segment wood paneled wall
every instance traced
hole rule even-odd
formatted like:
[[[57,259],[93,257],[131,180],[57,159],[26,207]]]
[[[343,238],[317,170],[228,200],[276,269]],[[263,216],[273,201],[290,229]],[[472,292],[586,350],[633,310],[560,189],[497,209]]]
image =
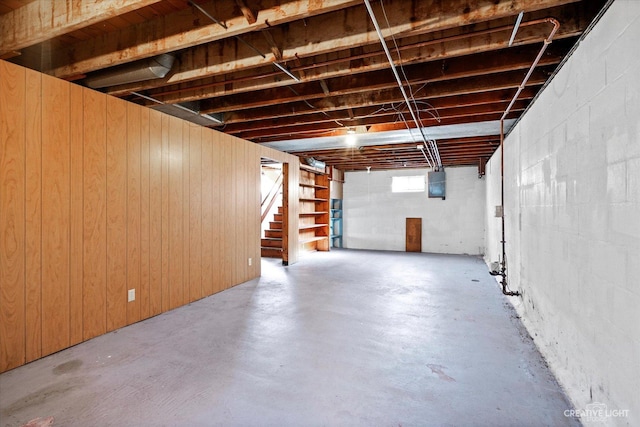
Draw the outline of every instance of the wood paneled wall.
[[[260,276],[260,156],[269,157],[298,168],[298,157],[265,148],[194,124],[11,64],[0,60],[0,373],[102,334],[180,306]],[[297,211],[292,212],[289,227],[297,229]],[[296,243],[289,253],[289,262],[296,262]],[[135,289],[135,301],[127,302],[127,290]]]

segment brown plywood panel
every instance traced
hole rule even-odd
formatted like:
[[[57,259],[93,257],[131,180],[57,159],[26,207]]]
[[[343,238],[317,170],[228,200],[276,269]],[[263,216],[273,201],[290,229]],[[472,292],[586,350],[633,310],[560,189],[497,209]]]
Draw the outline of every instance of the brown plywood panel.
[[[181,244],[183,251],[182,262],[183,260],[182,270],[183,274],[182,279],[182,298],[179,305],[187,304],[189,301],[190,265],[190,181],[190,175],[189,171],[190,163],[190,134],[189,130],[190,126],[190,122],[182,121],[182,162],[183,172],[182,177],[183,183],[182,218],[183,222],[182,227],[182,240]]]
[[[42,100],[43,104],[42,119],[42,207],[44,213],[42,227],[46,232],[42,233],[42,348],[43,355],[50,354],[69,346],[69,300],[70,210],[70,171],[69,112],[70,106],[69,83],[43,74],[42,79]]]
[[[127,104],[127,150],[128,156],[127,179],[127,231],[126,235],[127,251],[127,290],[135,290],[136,296],[134,300],[127,303],[127,324],[131,324],[140,320],[140,212],[140,204],[141,200],[140,191],[141,186],[140,181],[141,146],[140,141],[140,116],[141,110],[139,106],[132,104]]]
[[[212,208],[213,224],[212,234],[213,250],[212,266],[213,274],[213,293],[220,292],[223,288],[224,279],[223,272],[223,268],[224,254],[222,248],[222,241],[224,225],[223,200],[222,200],[224,192],[222,191],[223,179],[223,167],[224,145],[221,141],[221,133],[212,133],[212,168],[213,172],[212,181],[212,192],[211,192],[213,204]]]
[[[234,148],[234,163],[238,164],[237,173],[237,177],[234,181],[236,197],[236,229],[237,237],[235,265],[236,276],[234,281],[234,285],[244,282],[247,278],[248,260],[247,247],[246,243],[247,239],[247,229],[248,222],[246,205],[247,203],[247,180],[248,166],[246,156],[246,145],[242,142],[234,138],[233,142]]]
[[[422,218],[406,218],[406,252],[422,252]]]
[[[245,143],[246,149],[248,170],[247,181],[247,217],[249,224],[247,235],[247,241],[248,255],[252,260],[252,265],[247,267],[247,280],[257,277],[256,273],[260,263],[255,261],[259,259],[260,233],[260,212],[258,208],[260,204],[259,187],[260,189],[260,158],[256,145]]]
[[[117,98],[107,97],[106,104],[107,123],[106,136],[106,146],[107,230],[107,264],[106,307],[107,311],[106,320],[107,331],[111,331],[127,325],[126,311],[127,297],[126,289],[127,269],[127,236],[126,232],[127,204],[127,103]]]
[[[8,370],[25,363],[25,308],[24,304],[25,294],[25,213],[24,209],[25,187],[25,70],[0,60],[0,189],[0,255],[0,340],[0,372]]]
[[[162,114],[150,109],[149,115],[150,165],[149,178],[150,182],[149,191],[150,196],[149,205],[149,259],[150,301],[149,316],[160,314],[162,307],[162,196]]]
[[[139,299],[140,309],[140,319],[144,319],[150,317],[150,205],[150,128],[149,115],[151,110],[147,108],[137,107],[140,111],[140,292],[136,294],[136,298]]]
[[[76,85],[70,85],[70,175],[71,179],[70,186],[70,277],[69,297],[70,311],[69,315],[70,327],[70,345],[75,345],[83,340],[83,290],[82,286],[83,278],[83,145],[83,88]]]
[[[214,290],[214,276],[213,265],[214,247],[213,234],[214,222],[213,175],[213,151],[212,142],[213,132],[207,129],[202,129],[202,136],[202,207],[202,268],[201,272],[203,296],[207,296],[213,294]]]
[[[170,254],[171,231],[169,220],[171,188],[170,159],[170,127],[171,121],[169,116],[163,114],[161,117],[162,124],[161,159],[161,305],[163,313],[171,308],[170,301],[171,288],[170,287]]]
[[[107,259],[106,202],[107,198],[106,189],[106,95],[85,88],[83,92],[84,113],[83,118],[84,125],[83,212],[84,221],[83,240],[83,336],[85,340],[106,333],[106,281]]]
[[[42,106],[41,99],[42,81],[40,73],[26,69],[26,141],[25,222],[26,229],[25,240],[26,281],[25,297],[26,315],[26,363],[42,357],[42,314],[41,310],[42,286],[41,276],[42,260],[42,163]]]
[[[256,185],[261,183],[256,182],[255,165],[256,159],[250,146],[244,142],[245,159],[247,166],[247,174],[245,178],[246,195],[245,200],[245,216],[247,220],[247,232],[245,238],[246,256],[252,260],[252,265],[246,264],[245,281],[253,277],[255,253],[255,232],[255,218],[254,214],[255,202],[254,198]]]
[[[221,141],[223,145],[222,154],[221,183],[222,193],[220,198],[223,222],[223,226],[221,229],[220,252],[222,259],[221,271],[222,275],[221,285],[223,290],[228,288],[232,285],[234,274],[232,261],[235,256],[235,241],[234,237],[235,231],[234,211],[235,205],[235,198],[233,182],[235,178],[234,174],[233,153],[233,147],[229,138],[225,135],[221,135]]]
[[[241,282],[245,260],[243,259],[244,233],[243,231],[244,207],[242,203],[244,194],[243,191],[244,186],[242,182],[242,178],[244,174],[245,165],[241,164],[242,155],[241,154],[241,147],[233,138],[229,138],[232,149],[231,161],[234,167],[231,171],[232,177],[230,190],[233,192],[233,196],[230,211],[232,224],[231,229],[234,237],[232,257],[230,261],[230,266],[232,273],[232,279],[229,287],[234,286]]]
[[[252,164],[254,169],[253,178],[253,198],[250,203],[253,205],[253,211],[251,215],[255,220],[253,233],[252,233],[254,245],[253,260],[253,267],[251,278],[259,277],[261,274],[261,267],[260,256],[261,258],[260,241],[261,234],[260,213],[261,196],[260,187],[261,175],[260,166],[260,151],[258,145],[251,144],[250,146],[253,152],[252,157],[253,159]]]
[[[170,235],[169,248],[169,308],[175,308],[183,304],[183,241],[184,237],[183,228],[184,202],[183,163],[182,121],[176,118],[170,117],[169,136],[169,174],[169,231]]]
[[[190,162],[189,173],[189,184],[190,188],[189,205],[190,254],[189,259],[189,301],[194,301],[203,297],[202,292],[202,265],[203,261],[202,256],[202,142],[201,137],[203,128],[197,125],[189,125]]]

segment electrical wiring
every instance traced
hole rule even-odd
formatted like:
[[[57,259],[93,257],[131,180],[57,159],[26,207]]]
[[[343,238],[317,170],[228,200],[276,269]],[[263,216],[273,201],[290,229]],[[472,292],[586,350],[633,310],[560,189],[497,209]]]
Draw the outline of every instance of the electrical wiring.
[[[307,105],[307,106],[313,110],[317,111],[329,118],[338,125],[342,127],[347,127],[337,119],[333,119],[327,112],[318,108],[313,105],[305,99],[301,101]],[[290,86],[286,86],[297,96],[301,96],[300,95],[295,89]]]
[[[402,63],[402,59],[399,47],[392,31],[390,31],[391,38],[398,57],[398,66],[404,78],[404,82],[409,90],[409,99],[406,99],[407,106],[422,136],[424,147],[436,165],[436,170],[440,169],[442,165],[440,154],[435,139],[427,138],[424,132],[424,126],[419,114],[420,111],[415,100],[415,94],[406,73]],[[384,5],[384,0],[381,0],[380,2],[384,18],[388,29],[391,30],[391,26]],[[368,1],[364,1],[373,20],[373,12]],[[380,32],[377,28],[384,49],[388,54],[388,50]],[[412,112],[410,104],[412,102],[418,112],[417,116]],[[395,72],[395,65],[391,59],[390,55],[388,55],[393,68]],[[412,135],[409,125],[405,120],[405,124]],[[404,94],[402,84],[399,80],[401,90]],[[374,19],[374,26],[378,26]]]

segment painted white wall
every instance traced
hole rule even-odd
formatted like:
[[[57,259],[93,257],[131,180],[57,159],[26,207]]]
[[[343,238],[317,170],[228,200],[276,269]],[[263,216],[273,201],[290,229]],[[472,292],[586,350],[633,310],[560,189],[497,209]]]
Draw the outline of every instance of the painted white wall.
[[[477,167],[446,168],[446,199],[429,199],[426,193],[391,193],[392,176],[415,175],[427,175],[427,169],[404,169],[391,171],[353,172],[345,172],[344,195],[344,247],[356,249],[405,251],[405,226],[407,217],[422,217],[422,251],[435,253],[472,254],[476,255],[484,253],[485,199],[485,181],[478,178]]]
[[[523,298],[511,298],[528,330],[578,410],[596,402],[605,404],[609,410],[628,410],[628,417],[606,418],[607,425],[640,425],[640,234],[640,49],[640,2],[633,0],[616,0],[505,141],[505,211],[509,288],[523,292]],[[487,213],[500,203],[499,186],[500,160],[498,151],[487,167]],[[486,262],[497,260],[500,249],[500,221],[487,214]],[[603,424],[582,420],[587,425]]]

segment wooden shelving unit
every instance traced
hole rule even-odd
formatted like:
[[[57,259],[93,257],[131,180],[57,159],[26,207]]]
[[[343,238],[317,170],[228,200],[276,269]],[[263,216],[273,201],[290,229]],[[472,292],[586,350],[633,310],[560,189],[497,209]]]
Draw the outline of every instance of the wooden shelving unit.
[[[313,251],[328,251],[330,246],[329,237],[330,206],[329,203],[329,179],[327,174],[321,171],[312,168],[300,167],[299,200],[300,205],[299,214],[299,241],[302,250]]]

